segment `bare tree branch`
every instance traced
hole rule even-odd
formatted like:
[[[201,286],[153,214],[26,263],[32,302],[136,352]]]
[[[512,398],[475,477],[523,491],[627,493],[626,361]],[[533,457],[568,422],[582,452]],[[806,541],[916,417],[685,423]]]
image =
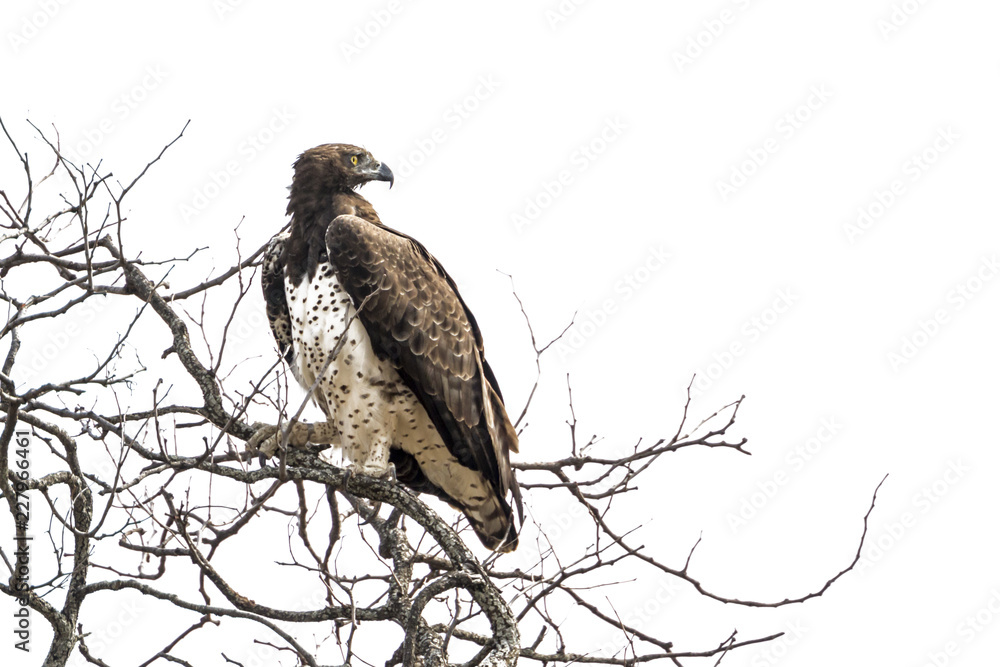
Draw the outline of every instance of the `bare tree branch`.
[[[871,497],[852,561],[804,595],[767,602],[728,597],[691,573],[697,541],[679,566],[642,544],[643,527],[619,507],[624,496],[653,482],[649,470],[693,448],[747,455],[746,439],[732,435],[743,396],[697,421],[689,387],[679,424],[665,435],[618,446],[616,440],[584,435],[567,376],[567,440],[556,460],[515,462],[529,510],[558,498],[593,536],[593,545],[573,546],[538,526],[525,526],[519,552],[478,558],[463,539],[470,531],[464,518],[434,500],[427,502],[397,483],[348,472],[329,458],[324,444],[289,437],[308,401],[289,393],[286,374],[265,350],[244,351],[231,337],[259,296],[251,288],[267,242],[246,255],[239,235],[225,269],[199,264],[204,256],[195,247],[183,257],[157,259],[121,245],[129,195],[182,136],[188,125],[123,186],[98,165],[74,165],[61,154],[59,144],[36,127],[36,142],[53,162],[40,180],[5,124],[0,124],[27,184],[17,191],[0,191],[0,301],[8,307],[0,332],[5,354],[0,373],[0,489],[3,521],[14,522],[13,541],[0,541],[0,558],[14,575],[20,546],[29,536],[19,503],[30,503],[36,528],[46,522],[51,552],[41,559],[42,540],[34,540],[33,581],[22,591],[14,579],[0,585],[0,594],[19,599],[53,629],[44,665],[65,666],[74,653],[94,665],[114,664],[89,636],[93,613],[125,594],[138,595],[185,624],[173,635],[164,627],[129,664],[202,664],[205,630],[240,623],[247,645],[212,645],[220,660],[238,665],[239,652],[255,646],[275,649],[277,662],[301,665],[362,664],[509,666],[523,660],[555,664],[583,663],[625,666],[648,662],[719,661],[731,651],[774,640],[780,633],[739,640],[735,630],[719,628],[718,645],[680,651],[681,639],[619,613],[618,592],[627,582],[665,576],[716,602],[747,607],[779,607],[819,598],[858,564],[881,482]],[[84,355],[76,348],[40,366],[28,360],[47,327],[80,321],[88,312],[97,351]],[[278,465],[255,467],[245,444],[256,433],[251,414],[277,421],[281,453]],[[516,424],[523,429],[542,378],[542,359],[573,323],[546,344],[538,343],[524,301],[514,292],[535,356],[535,379]],[[293,606],[270,581],[304,581],[318,596]],[[569,630],[578,624],[623,638],[613,652],[594,647],[591,634]],[[275,546],[274,522],[286,525],[287,556],[265,562],[259,554]],[[243,554],[263,575],[250,583],[233,571],[231,553]],[[13,443],[29,428],[37,467],[18,463],[29,451]],[[184,264],[206,280],[169,287],[183,271]],[[94,303],[108,304],[109,316],[93,317]]]

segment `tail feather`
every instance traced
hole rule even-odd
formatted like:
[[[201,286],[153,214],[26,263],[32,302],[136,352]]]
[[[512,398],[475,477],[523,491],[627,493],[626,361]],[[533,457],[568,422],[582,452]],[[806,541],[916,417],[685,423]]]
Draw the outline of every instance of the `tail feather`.
[[[506,501],[495,497],[486,499],[482,504],[475,508],[464,507],[462,508],[477,536],[485,547],[493,551],[504,553],[514,551],[518,545],[518,531],[514,519],[512,509]]]
[[[509,459],[510,452],[519,452],[519,443],[516,431],[507,414],[501,398],[492,388],[487,387],[490,409],[487,414],[491,436],[497,456],[501,487],[498,491],[501,497],[505,498],[507,491],[511,492],[518,514],[521,523],[523,524],[523,505],[518,483]]]

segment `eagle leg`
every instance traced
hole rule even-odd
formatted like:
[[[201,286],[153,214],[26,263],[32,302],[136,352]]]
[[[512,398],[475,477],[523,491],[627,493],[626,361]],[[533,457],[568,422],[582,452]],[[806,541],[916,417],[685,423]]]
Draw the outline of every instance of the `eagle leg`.
[[[275,425],[259,422],[252,425],[254,432],[246,446],[246,451],[251,455],[259,453],[263,458],[270,458],[278,451],[284,431],[287,430],[287,445],[300,448],[308,443],[339,445],[339,433],[332,423],[326,422],[316,423],[296,422],[282,428]]]
[[[385,470],[373,474],[370,469],[366,472],[364,466],[359,466],[352,464],[347,465],[346,476],[344,484],[345,493],[351,478],[356,474],[364,474],[385,480],[390,480],[393,484],[397,483],[395,464],[390,462]],[[363,512],[362,510],[364,503],[356,498],[353,499],[356,503],[356,508],[363,524],[368,524],[378,515],[382,505],[381,501],[373,501],[369,512]]]
[[[368,476],[383,480],[390,480],[393,484],[397,482],[395,466],[391,461],[386,467],[368,464],[359,464],[349,463],[347,467],[348,471],[352,474],[359,474]]]
[[[348,463],[348,467],[352,472],[382,479],[386,479],[388,476],[395,477],[394,467],[390,460],[390,442],[388,438],[380,437],[368,442],[364,442],[349,435],[349,441],[344,452]]]
[[[364,474],[382,480],[387,480],[396,485],[397,481],[395,465],[390,462],[386,468],[349,464],[348,468],[351,473]]]

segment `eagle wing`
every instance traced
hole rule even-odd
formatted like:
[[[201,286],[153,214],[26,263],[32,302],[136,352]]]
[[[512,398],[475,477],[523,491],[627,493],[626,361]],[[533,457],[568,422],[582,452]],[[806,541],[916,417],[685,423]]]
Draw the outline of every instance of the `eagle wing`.
[[[504,505],[509,490],[522,516],[521,496],[509,462],[509,451],[517,451],[517,435],[506,413],[496,378],[484,359],[482,333],[454,283],[442,266],[420,243],[406,235],[351,215],[339,215],[329,225],[326,237],[327,252],[342,285],[350,295],[377,354],[392,361],[405,382],[418,397],[451,453],[465,466],[479,471],[492,485]]]
[[[289,311],[285,293],[285,270],[284,249],[288,234],[284,232],[272,238],[262,262],[262,288],[265,301],[266,314],[279,351],[291,367],[294,355]]]

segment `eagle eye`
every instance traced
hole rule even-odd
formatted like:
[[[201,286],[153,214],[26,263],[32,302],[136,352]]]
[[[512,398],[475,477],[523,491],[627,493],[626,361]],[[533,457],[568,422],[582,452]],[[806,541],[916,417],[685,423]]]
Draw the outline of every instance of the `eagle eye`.
[[[353,155],[351,158],[351,164],[355,166],[359,163],[359,159],[358,155]]]

